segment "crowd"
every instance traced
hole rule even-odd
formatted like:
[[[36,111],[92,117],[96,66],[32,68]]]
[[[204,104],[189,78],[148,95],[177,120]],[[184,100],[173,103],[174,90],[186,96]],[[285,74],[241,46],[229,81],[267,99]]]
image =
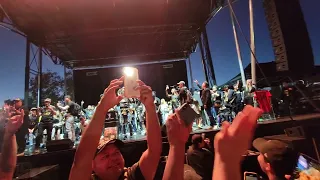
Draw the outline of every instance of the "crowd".
[[[146,129],[147,145],[147,149],[142,155],[139,161],[130,167],[124,167],[125,162],[120,150],[124,143],[117,139],[111,139],[101,138],[101,133],[104,127],[106,114],[121,101],[125,97],[117,95],[116,91],[123,83],[123,78],[112,80],[109,85],[105,90],[95,110],[90,123],[85,124],[86,128],[82,133],[82,137],[76,152],[70,174],[69,179],[73,180],[86,179],[104,179],[109,180],[126,179],[131,180],[154,179],[159,162],[162,149],[162,143],[160,123],[154,96],[150,87],[139,81],[136,90],[140,92],[140,96],[139,101],[144,104],[146,117],[145,125]],[[226,121],[221,124],[221,131],[215,135],[213,149],[204,137],[200,135],[194,135],[192,138],[192,145],[187,152],[188,167],[184,164],[185,160],[185,146],[192,128],[191,125],[187,126],[181,118],[179,109],[175,109],[173,114],[168,115],[165,122],[166,126],[168,140],[170,147],[163,176],[163,180],[180,180],[188,178],[201,179],[234,180],[241,179],[241,162],[243,159],[243,154],[250,148],[257,121],[262,113],[260,109],[248,105],[239,111],[233,120],[232,124]],[[258,161],[262,171],[266,174],[268,179],[272,180],[293,178],[292,175],[296,165],[298,154],[295,150],[286,143],[276,140],[257,139],[253,141],[253,146],[261,153],[258,157]],[[5,110],[2,114],[5,118],[4,128],[2,146],[2,152],[0,156],[0,179],[12,179],[13,174],[16,164],[18,151],[16,140],[24,124],[24,119],[27,113],[21,108],[22,104],[17,100],[14,106],[14,111]],[[64,106],[59,104],[57,107],[63,110],[68,110],[67,114],[66,124],[74,120],[70,106],[75,106],[71,100]],[[54,116],[55,110],[49,106],[45,106],[48,107],[40,112],[44,114],[49,114]],[[204,109],[210,115],[209,101],[206,102],[204,96],[201,96],[204,103]],[[68,137],[72,138],[74,133],[73,129],[66,128]],[[180,103],[186,103],[189,99],[179,95]],[[207,93],[208,87],[206,83],[203,83],[202,88],[203,92]],[[213,119],[209,123],[214,124]],[[49,125],[43,125],[43,129]]]

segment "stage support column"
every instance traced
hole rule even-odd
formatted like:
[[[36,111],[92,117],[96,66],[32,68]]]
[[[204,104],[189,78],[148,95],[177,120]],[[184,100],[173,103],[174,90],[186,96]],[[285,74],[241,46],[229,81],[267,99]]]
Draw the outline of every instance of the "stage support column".
[[[256,68],[255,51],[255,42],[254,25],[253,8],[252,0],[249,0],[249,12],[250,30],[250,39],[251,57],[251,72],[252,82],[255,87],[256,85]]]
[[[209,86],[210,84],[212,88],[213,85],[216,85],[216,80],[213,64],[211,53],[210,49],[209,42],[207,34],[206,28],[204,25],[203,30],[203,37],[205,52],[207,53],[205,53],[207,62],[208,70],[210,75],[210,79]]]
[[[190,74],[191,84],[192,90],[196,90],[194,88],[194,83],[193,82],[194,80],[192,70],[191,62],[190,55],[187,60],[189,65],[189,70]]]
[[[68,95],[67,86],[67,70],[65,66],[64,67],[64,96]]]
[[[208,74],[207,70],[205,57],[204,53],[203,44],[200,32],[198,35],[198,41],[200,50],[202,65],[203,63],[203,69],[205,74],[205,78],[208,83],[209,81]]]
[[[38,51],[38,93],[37,106],[40,107],[42,103],[42,78],[43,80],[42,73],[42,48],[41,46],[37,47],[39,48]]]
[[[230,0],[228,0],[228,2],[230,13],[231,20],[233,31],[235,42],[236,49],[238,58],[239,67],[241,75],[241,78],[243,86],[244,87],[246,86],[246,82],[244,70],[243,66],[241,53],[240,48],[238,41],[238,36],[234,21],[234,16],[232,12],[232,3],[231,5]]]
[[[31,45],[29,40],[27,37],[26,42],[26,57],[25,64],[26,62],[25,67],[25,84],[24,91],[25,89],[24,94],[24,104],[29,110],[29,89],[30,89],[29,85],[30,79],[30,47]]]

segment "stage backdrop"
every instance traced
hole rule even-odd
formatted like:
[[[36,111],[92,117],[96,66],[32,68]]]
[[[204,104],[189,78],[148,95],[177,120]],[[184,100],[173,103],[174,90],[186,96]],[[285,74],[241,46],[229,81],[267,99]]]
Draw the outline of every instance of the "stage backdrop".
[[[85,103],[85,107],[88,105],[96,105],[100,98],[100,96],[108,85],[111,80],[121,77],[123,73],[122,68],[124,67],[114,67],[110,68],[105,68],[85,70],[74,70],[74,77],[75,99],[78,104],[83,100]],[[160,98],[165,98],[165,86],[167,85],[171,86],[176,84],[180,81],[184,81],[188,84],[186,61],[182,60],[183,61],[178,61],[162,63],[152,64],[139,65],[135,66],[139,71],[139,78],[143,81],[148,85],[152,87],[153,90],[157,92],[157,96]]]

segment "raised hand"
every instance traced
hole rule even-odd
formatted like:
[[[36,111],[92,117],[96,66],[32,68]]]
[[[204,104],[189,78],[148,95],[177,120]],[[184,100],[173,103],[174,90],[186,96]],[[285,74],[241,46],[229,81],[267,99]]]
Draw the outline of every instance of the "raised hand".
[[[189,137],[189,135],[192,129],[192,124],[188,127],[186,127],[183,121],[183,120],[180,119],[179,113],[177,110],[175,113],[169,116],[166,122],[166,126],[167,130],[168,140],[171,146],[172,145],[178,145],[185,144],[187,141]]]
[[[154,99],[152,95],[152,90],[150,86],[145,85],[145,83],[140,80],[137,80],[138,86],[134,89],[140,91],[140,96],[139,100],[144,104],[146,108],[153,107],[154,107]]]
[[[258,119],[263,112],[258,108],[254,108],[249,105],[244,108],[244,110],[238,114],[231,125],[227,122],[223,123],[221,131],[215,135],[214,143],[215,153],[224,161],[229,161],[238,162],[235,160],[241,160],[242,156],[250,146],[254,131],[257,124]]]
[[[6,132],[13,135],[14,134],[16,133],[23,123],[24,115],[24,111],[23,109],[21,110],[19,115],[16,115],[10,118],[9,119],[9,120],[6,126]]]
[[[110,84],[105,90],[103,94],[103,95],[100,100],[99,105],[103,107],[103,108],[106,112],[111,108],[118,104],[123,98],[122,96],[117,96],[116,91],[123,83],[124,77],[119,78],[121,79],[116,79],[111,81]]]

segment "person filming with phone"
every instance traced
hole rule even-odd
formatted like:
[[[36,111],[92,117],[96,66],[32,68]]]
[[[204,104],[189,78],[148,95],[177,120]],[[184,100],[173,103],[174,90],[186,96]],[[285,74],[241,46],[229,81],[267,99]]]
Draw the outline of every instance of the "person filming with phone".
[[[153,179],[156,172],[162,149],[161,133],[159,123],[156,112],[156,109],[152,95],[152,89],[139,80],[135,80],[133,88],[128,87],[126,76],[113,80],[105,90],[101,99],[96,108],[96,110],[91,121],[83,135],[77,150],[69,178],[70,180],[89,179],[112,180],[126,179],[133,180]],[[126,99],[133,97],[128,95],[136,94],[141,102],[145,105],[146,111],[146,123],[148,148],[142,155],[139,161],[132,166],[127,168],[124,167],[125,162],[119,148],[123,145],[122,141],[116,139],[103,141],[100,141],[101,131],[104,127],[105,117],[109,109],[118,104],[123,98],[122,96],[117,96],[116,91],[124,82],[125,91],[130,91],[134,90],[136,92],[125,92]]]

